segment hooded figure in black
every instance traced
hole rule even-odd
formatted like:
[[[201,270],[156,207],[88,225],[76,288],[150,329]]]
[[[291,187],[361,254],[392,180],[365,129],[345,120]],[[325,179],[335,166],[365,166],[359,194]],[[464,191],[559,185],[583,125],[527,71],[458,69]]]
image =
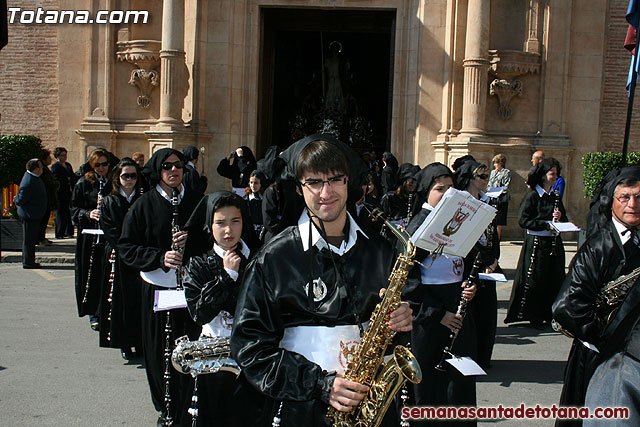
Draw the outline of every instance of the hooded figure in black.
[[[182,184],[184,158],[181,152],[170,148],[163,148],[154,153],[144,168],[152,187],[131,206],[125,218],[118,248],[123,262],[137,271],[144,280],[142,284],[142,340],[146,371],[154,406],[161,414],[159,422],[163,422],[167,416],[165,398],[164,362],[166,311],[154,312],[154,292],[175,288],[177,279],[176,270],[185,263],[179,250],[171,246],[183,247],[187,236],[186,231],[172,232],[172,220],[182,230],[201,197]],[[190,376],[181,374],[171,367],[170,376],[171,417],[177,426],[186,418],[194,383]],[[170,339],[171,344],[177,338],[187,334],[191,340],[198,337],[200,328],[191,318],[186,308],[170,309],[172,331]],[[177,207],[172,204],[174,188],[177,190]]]
[[[419,362],[423,373],[423,382],[412,386],[411,391],[412,404],[426,406],[474,406],[476,402],[475,378],[463,376],[445,361],[443,372],[435,369],[442,358],[444,348],[449,345],[452,328],[458,328],[459,332],[452,350],[455,355],[476,358],[476,339],[474,318],[468,316],[463,321],[455,316],[463,290],[464,258],[442,255],[433,260],[428,251],[418,248],[415,259],[423,265],[415,264],[410,271],[403,293],[411,305],[414,313],[413,328],[411,332],[411,348]],[[437,162],[428,165],[415,175],[417,199],[420,204],[420,209],[411,220],[406,230],[409,234],[413,234],[436,206],[446,191],[453,186],[453,174],[447,166]],[[467,290],[465,295],[472,299],[474,290]],[[449,425],[442,420],[432,424],[440,426]]]
[[[629,381],[640,382],[636,375],[631,375],[634,369],[623,369],[629,356],[639,360],[637,323],[640,312],[640,286],[637,280],[609,322],[595,307],[595,299],[605,284],[623,275],[627,275],[640,265],[640,250],[626,230],[639,224],[625,224],[617,218],[612,218],[615,191],[619,184],[626,186],[640,183],[640,167],[634,166],[616,170],[608,174],[603,181],[598,195],[592,204],[590,225],[598,227],[598,232],[592,232],[573,259],[553,307],[553,319],[575,337],[565,369],[564,384],[560,402],[564,406],[584,406],[588,386],[591,379],[598,365],[602,364],[602,377],[607,373],[624,372],[627,377],[619,382],[619,386],[609,387],[605,393],[620,396],[623,389],[616,389]],[[556,424],[580,426],[581,422],[567,420]],[[599,353],[587,347],[585,342],[597,348]],[[631,406],[619,402],[610,406]],[[616,369],[605,364],[615,362]],[[630,420],[628,425],[638,425]]]
[[[257,161],[257,169],[263,173],[265,177],[265,180],[262,184],[263,188],[267,188],[274,182],[276,178],[275,173],[275,160],[283,150],[280,146],[274,145],[268,148],[265,153],[264,158]]]
[[[140,196],[140,186],[138,164],[130,158],[126,157],[116,166],[113,172],[113,191],[102,200],[100,223],[106,241],[105,246],[103,282],[100,309],[100,346],[121,349],[122,355],[127,360],[134,357],[133,347],[141,353],[141,280],[137,271],[123,263],[117,249],[117,244],[120,237],[125,216],[131,206]]]
[[[197,171],[197,164],[200,152],[195,146],[187,146],[183,148],[183,153],[186,163],[184,170],[183,184],[191,189],[194,193],[205,194],[208,183],[208,177],[203,173],[202,177]]]
[[[389,220],[391,220],[394,224],[406,226],[415,212],[418,208],[415,202],[415,182],[414,177],[416,173],[420,171],[420,167],[409,163],[405,163],[400,166],[398,172],[396,188],[384,194],[381,199],[380,203],[383,211]]]
[[[478,350],[476,361],[485,369],[489,368],[494,345],[497,326],[497,293],[495,281],[477,280],[477,293],[468,308],[468,314],[474,318],[477,335],[477,346]],[[497,262],[500,256],[500,248],[497,230],[497,224],[495,218],[487,228],[465,258],[465,280],[469,275],[477,258],[479,272],[485,273],[502,272]],[[462,163],[454,173],[455,186],[457,190],[466,191],[483,202],[495,207],[498,201],[487,196],[483,190],[487,187],[488,169],[486,165],[481,164],[473,159],[468,159]]]
[[[551,306],[557,295],[565,276],[565,252],[560,236],[554,235],[549,224],[554,219],[563,222],[568,221],[562,199],[549,190],[555,181],[556,169],[551,161],[546,160],[532,168],[528,178],[527,184],[531,189],[524,197],[521,203],[519,213],[519,226],[526,230],[526,235],[518,263],[505,323],[529,321],[534,328],[543,329],[543,322],[551,322]]]
[[[201,337],[230,337],[238,294],[246,266],[251,255],[256,248],[257,241],[245,201],[236,194],[226,191],[219,191],[208,195],[202,199],[186,225],[189,232],[189,240],[196,235],[205,236],[207,244],[199,254],[191,257],[185,271],[184,286],[188,309],[194,321],[202,326]],[[242,426],[251,424],[259,418],[262,396],[248,384],[242,375],[237,380],[234,374],[227,372],[220,372],[213,375],[198,376],[198,425],[203,426],[223,425],[228,426],[237,425]],[[216,240],[216,235],[222,239],[221,243]],[[246,402],[252,402],[251,406],[247,407]]]
[[[351,192],[360,191],[368,170],[360,158],[350,148],[329,136],[315,135],[296,142],[279,157],[286,163],[282,169],[281,182],[291,180],[303,196],[304,208],[295,225],[288,227],[265,245],[247,267],[236,310],[231,341],[232,354],[250,383],[266,396],[265,412],[259,425],[270,425],[276,415],[281,426],[328,426],[327,410],[330,405],[346,410],[356,397],[364,397],[363,388],[357,384],[336,376],[336,371],[343,370],[377,301],[380,288],[385,287],[394,259],[392,248],[377,235],[366,235],[345,208]],[[391,314],[391,328],[408,331],[411,324],[410,308],[405,304]],[[390,409],[386,416],[397,426],[397,415]],[[347,389],[352,390],[350,399],[344,395]]]
[[[390,152],[384,152],[382,156],[384,163],[381,173],[380,180],[380,184],[382,191],[382,195],[390,191],[394,191],[397,187],[397,178],[399,164],[395,156]]]
[[[257,163],[252,150],[246,146],[242,146],[230,153],[228,157],[221,159],[217,169],[218,174],[231,180],[233,191],[240,196],[244,196],[244,189],[248,186],[250,174],[256,169]]]

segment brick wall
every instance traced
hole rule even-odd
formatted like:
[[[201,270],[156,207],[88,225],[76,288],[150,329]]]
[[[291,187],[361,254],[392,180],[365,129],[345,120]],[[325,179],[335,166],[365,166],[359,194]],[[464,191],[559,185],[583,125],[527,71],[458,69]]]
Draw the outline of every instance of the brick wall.
[[[603,77],[604,84],[600,112],[600,136],[599,151],[621,151],[624,135],[628,102],[627,92],[625,88],[631,57],[630,53],[623,47],[628,25],[625,18],[628,0],[610,0],[609,5],[609,16],[607,26],[607,39],[604,52]],[[640,92],[636,91],[631,129],[629,141],[629,151],[640,151]]]
[[[23,25],[18,23],[8,24],[8,44],[0,52],[0,134],[30,134],[40,137],[45,145],[51,148],[57,146],[58,108],[57,62],[58,51],[57,26],[42,24]],[[8,7],[19,7],[25,10],[36,10],[39,6],[46,10],[58,9],[58,0],[24,0],[20,1],[8,0]]]

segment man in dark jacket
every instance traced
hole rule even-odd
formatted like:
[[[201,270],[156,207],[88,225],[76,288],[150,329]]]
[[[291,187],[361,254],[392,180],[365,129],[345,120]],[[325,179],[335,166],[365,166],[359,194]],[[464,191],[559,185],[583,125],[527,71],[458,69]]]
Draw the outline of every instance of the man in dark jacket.
[[[564,406],[593,406],[589,403],[597,402],[597,406],[626,407],[630,408],[630,419],[625,421],[625,425],[638,425],[640,410],[637,404],[640,398],[640,323],[640,281],[637,277],[627,281],[628,290],[618,289],[619,297],[616,304],[602,306],[598,301],[604,287],[608,283],[624,276],[632,276],[640,272],[640,240],[637,235],[640,224],[640,167],[627,167],[607,176],[597,203],[590,214],[602,226],[597,233],[592,233],[574,257],[565,280],[553,307],[553,319],[575,338],[565,372],[565,381],[560,402]],[[579,425],[579,422],[565,421],[557,425]],[[584,420],[584,425],[597,420]]]
[[[41,266],[35,262],[35,247],[38,241],[39,226],[47,208],[47,195],[44,183],[40,179],[43,169],[43,164],[39,159],[35,158],[28,161],[26,165],[26,172],[23,177],[17,194],[15,198],[18,214],[22,220],[23,228],[23,235],[22,256],[23,268],[27,269],[40,268]]]

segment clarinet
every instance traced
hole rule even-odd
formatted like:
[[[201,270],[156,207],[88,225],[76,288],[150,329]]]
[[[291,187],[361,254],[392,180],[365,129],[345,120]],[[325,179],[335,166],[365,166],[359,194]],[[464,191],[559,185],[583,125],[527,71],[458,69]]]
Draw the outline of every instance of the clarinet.
[[[110,289],[107,301],[110,305],[109,312],[107,319],[109,323],[109,330],[107,334],[107,341],[111,342],[111,329],[112,331],[111,323],[113,304],[113,295],[115,275],[115,265],[116,253],[115,249],[112,249],[109,260],[111,267],[109,279]]]
[[[171,310],[166,310],[165,337],[164,361],[165,367],[164,373],[165,387],[164,399],[166,415],[164,422],[164,426],[173,426],[174,422],[171,413],[171,404],[172,400],[170,387],[171,379],[171,357],[173,350],[172,340],[171,339],[172,331]],[[172,205],[172,236],[181,230],[178,224],[179,216],[179,205],[178,198],[179,192],[177,188],[173,188],[171,203]],[[176,271],[176,275],[177,289],[182,289],[182,267],[180,266]],[[174,251],[183,252],[182,248],[180,248],[173,242],[171,249]]]
[[[100,235],[96,234],[93,239],[90,252],[89,264],[87,272],[87,278],[85,286],[85,290],[82,302],[82,304],[87,304],[90,286],[95,254],[96,247],[99,242]],[[99,177],[99,192],[98,192],[96,209],[100,209],[101,204],[102,200],[102,193],[104,185],[104,179],[101,177]],[[97,225],[97,229],[100,229],[100,225],[99,221],[96,221]]]
[[[435,369],[442,372],[446,371],[444,364],[446,356],[456,357],[452,352],[453,346],[460,330],[455,331],[452,331],[449,337],[449,344],[444,348],[442,356],[438,364]],[[476,256],[469,276],[467,282],[467,286],[465,286],[465,290],[472,286],[477,282],[477,278],[480,267],[481,259],[480,261],[481,254],[479,251]],[[469,300],[462,295],[455,315],[460,315],[462,319],[460,320],[464,320],[466,313]]]
[[[552,256],[556,256],[557,254],[557,238],[558,234],[552,227],[552,246],[550,254]],[[559,210],[559,205],[560,195],[558,190],[557,189],[553,191],[554,199],[554,213]],[[556,218],[552,218],[552,222],[557,222]]]
[[[531,287],[531,279],[533,275],[534,268],[536,257],[536,252],[539,242],[539,237],[534,235],[534,242],[529,266],[527,271],[527,275],[524,287],[519,311],[517,317],[518,320],[522,320],[524,317],[524,305],[526,304],[527,296],[528,292]]]

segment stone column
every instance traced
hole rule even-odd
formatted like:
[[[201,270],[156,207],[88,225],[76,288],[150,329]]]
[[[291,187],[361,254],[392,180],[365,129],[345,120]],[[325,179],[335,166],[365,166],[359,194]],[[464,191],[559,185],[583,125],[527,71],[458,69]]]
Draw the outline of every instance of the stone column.
[[[163,0],[162,39],[160,54],[161,67],[160,78],[160,117],[157,124],[162,127],[172,127],[182,124],[182,111],[184,94],[182,92],[185,62],[184,39],[184,0]]]
[[[465,139],[474,136],[484,136],[484,127],[487,93],[489,60],[488,59],[488,50],[490,23],[490,0],[469,0],[468,4],[465,52],[465,58],[463,62],[464,74],[463,113],[461,135]]]

